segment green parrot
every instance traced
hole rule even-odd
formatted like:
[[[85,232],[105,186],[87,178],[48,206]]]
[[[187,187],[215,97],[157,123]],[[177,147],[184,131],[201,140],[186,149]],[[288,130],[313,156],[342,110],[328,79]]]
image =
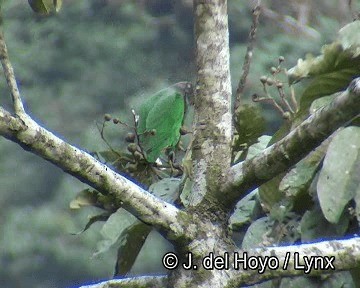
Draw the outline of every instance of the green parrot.
[[[180,129],[183,123],[187,105],[192,105],[192,97],[193,91],[191,82],[180,82],[162,90],[151,96],[142,103],[139,110],[139,118],[137,126],[137,132],[139,136],[139,143],[145,155],[147,161],[152,163],[156,161],[165,148],[175,147],[180,138]]]
[[[61,8],[62,4],[62,0],[28,0],[28,2],[33,11],[39,14],[43,15],[47,15],[51,13],[59,12],[59,11]]]

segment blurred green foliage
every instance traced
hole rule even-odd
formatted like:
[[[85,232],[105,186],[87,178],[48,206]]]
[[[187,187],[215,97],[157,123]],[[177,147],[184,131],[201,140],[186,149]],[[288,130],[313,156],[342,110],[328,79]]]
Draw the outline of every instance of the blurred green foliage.
[[[29,113],[42,124],[68,141],[89,151],[100,151],[107,148],[95,126],[106,112],[123,119],[129,119],[130,109],[143,101],[143,97],[179,81],[194,81],[191,5],[186,1],[140,1],[64,0],[62,10],[56,16],[44,17],[34,14],[25,0],[7,0],[3,5],[5,35],[19,85]],[[0,191],[0,266],[0,287],[63,287],[110,277],[116,256],[116,250],[110,251],[99,259],[89,260],[100,237],[93,228],[79,236],[70,235],[81,230],[91,210],[74,214],[67,208],[75,193],[87,187],[49,164],[2,138],[0,142]],[[335,37],[335,33],[343,22],[350,21],[340,13],[335,13],[337,0],[314,2],[308,24],[318,31],[321,39],[309,39],[302,35],[285,32],[274,21],[265,17],[261,19],[255,52],[245,93],[244,102],[249,101],[249,95],[261,89],[259,77],[267,72],[281,54],[286,58],[285,66],[290,67],[307,52],[317,52],[322,44]],[[240,75],[248,31],[251,24],[251,9],[243,0],[229,1],[229,11],[232,76],[235,90]],[[133,269],[134,273],[153,273],[160,270],[160,254],[151,254],[142,259]],[[122,136],[128,131],[112,125],[106,132],[113,147],[124,146]],[[271,8],[294,17],[296,13],[290,3],[263,1]],[[269,123],[268,130],[272,131],[280,125],[280,118],[272,109],[262,109]],[[5,82],[1,76],[2,106],[11,107]]]

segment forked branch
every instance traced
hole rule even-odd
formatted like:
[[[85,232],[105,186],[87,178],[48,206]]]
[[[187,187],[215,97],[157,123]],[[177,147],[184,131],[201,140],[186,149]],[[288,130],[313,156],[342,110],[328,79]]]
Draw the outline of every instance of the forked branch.
[[[15,116],[4,109],[0,107],[0,134],[12,141],[17,143],[27,150],[51,162],[69,174],[70,174],[104,194],[113,194],[121,200],[124,208],[131,212],[142,221],[153,226],[165,234],[171,234],[171,238],[175,240],[184,236],[183,228],[177,218],[180,212],[184,218],[186,213],[181,211],[174,206],[155,197],[125,177],[117,173],[107,166],[97,160],[89,154],[78,148],[69,144],[41,126],[36,122],[25,112],[16,81],[13,69],[7,51],[3,34],[0,30],[0,58],[8,85],[11,91],[14,106]]]
[[[285,171],[295,164],[316,147],[337,129],[350,121],[354,118],[360,115],[360,77],[353,80],[346,91],[333,100],[333,102],[317,111],[280,141],[267,148],[259,155],[249,160],[237,164],[230,168],[228,175],[228,181],[224,188],[219,196],[227,207],[233,206],[242,198],[244,194],[259,186],[279,174]]]

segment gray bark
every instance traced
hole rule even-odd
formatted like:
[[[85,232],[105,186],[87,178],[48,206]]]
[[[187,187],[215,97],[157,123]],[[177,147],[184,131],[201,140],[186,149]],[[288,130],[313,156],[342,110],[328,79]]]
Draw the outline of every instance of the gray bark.
[[[61,168],[66,172],[105,194],[111,193],[121,200],[125,208],[134,215],[155,228],[174,244],[179,261],[179,267],[162,277],[143,277],[109,281],[87,287],[157,287],[161,286],[174,287],[215,287],[236,287],[240,285],[253,283],[274,277],[298,275],[304,272],[295,269],[294,258],[295,252],[299,252],[300,256],[317,256],[336,257],[334,264],[337,270],[348,269],[360,261],[360,238],[337,241],[329,241],[295,246],[263,247],[242,251],[233,243],[227,223],[228,217],[236,202],[248,191],[289,168],[310,151],[318,146],[323,140],[340,126],[355,117],[360,109],[360,78],[355,79],[346,91],[331,104],[308,119],[281,141],[268,148],[263,154],[243,163],[230,167],[231,153],[230,148],[232,133],[231,95],[227,14],[227,2],[223,0],[195,0],[194,4],[197,77],[195,108],[194,140],[192,150],[194,169],[194,184],[189,208],[183,211],[155,197],[123,176],[117,173],[82,150],[67,143],[42,127],[28,116],[24,111],[2,34],[0,34],[0,57],[8,84],[12,93],[15,113],[12,114],[0,107],[0,134]],[[263,259],[274,257],[282,265],[290,254],[287,269],[266,269],[261,275],[257,269],[247,269],[241,264],[237,270],[233,265],[235,254],[242,258],[246,255]],[[206,269],[203,260],[210,256],[225,259],[229,255],[229,265],[223,269]],[[188,264],[189,256],[191,252],[192,261],[191,270],[183,269],[182,263]],[[325,272],[321,270],[312,270],[309,275],[318,275]],[[300,142],[306,141],[306,146]]]

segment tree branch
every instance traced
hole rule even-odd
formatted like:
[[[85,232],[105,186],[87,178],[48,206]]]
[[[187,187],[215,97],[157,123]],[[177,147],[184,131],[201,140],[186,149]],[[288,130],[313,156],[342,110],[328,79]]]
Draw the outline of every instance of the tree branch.
[[[232,208],[243,195],[288,169],[299,161],[312,150],[314,149],[332,133],[337,129],[354,118],[359,115],[360,107],[360,77],[353,80],[350,84],[347,90],[340,95],[331,103],[327,106],[317,111],[285,137],[281,140],[266,149],[259,155],[251,159],[235,165],[229,170],[228,177],[228,181],[223,190],[219,192],[224,205],[230,205]]]
[[[252,25],[249,34],[248,39],[248,43],[242,69],[242,74],[239,81],[235,96],[236,98],[234,106],[234,111],[237,112],[236,111],[239,107],[241,102],[241,98],[245,87],[247,77],[249,73],[250,69],[251,62],[255,45],[256,37],[256,33],[259,22],[259,19],[261,11],[261,0],[258,0],[258,1],[252,12]]]
[[[272,20],[276,21],[276,22],[280,27],[282,29],[287,33],[292,33],[296,35],[304,35],[304,36],[313,40],[319,40],[321,36],[321,34],[316,30],[315,29],[303,24],[292,17],[287,15],[282,15],[264,6],[262,6],[262,11],[264,16]]]
[[[123,203],[123,207],[144,222],[152,225],[169,237],[175,240],[184,236],[184,227],[179,219],[186,219],[186,213],[179,210],[174,206],[157,198],[123,176],[119,175],[106,165],[100,162],[84,151],[65,142],[39,125],[29,117],[22,119],[13,116],[8,112],[0,107],[0,134],[12,141],[17,143],[25,149],[49,161],[81,181],[88,184],[104,194],[115,194]]]
[[[234,258],[235,254],[240,258],[247,259],[251,257],[261,258],[263,261],[268,260],[264,273],[259,273],[262,265],[258,265],[255,269],[244,269],[243,262],[239,262],[239,268],[236,270],[231,270],[232,275],[228,287],[238,287],[242,284],[250,285],[262,281],[278,277],[301,276],[320,276],[327,272],[341,271],[350,269],[356,267],[360,261],[360,237],[350,238],[352,239],[325,241],[308,244],[274,247],[264,247],[252,249],[247,251],[239,250],[233,255],[230,255],[230,263],[235,264]],[[308,261],[317,259],[318,268],[314,270],[314,266],[308,267],[304,264],[304,257],[307,257]],[[269,264],[279,263],[275,269],[270,269]],[[307,268],[310,268],[309,273],[305,274]],[[318,264],[323,262],[323,266]]]
[[[97,160],[87,153],[65,142],[38,124],[25,112],[17,84],[12,65],[9,59],[8,53],[3,33],[0,25],[0,58],[8,85],[11,91],[16,118],[0,106],[0,134],[12,141],[17,143],[27,150],[51,162],[68,173],[91,186],[104,194],[113,193],[123,202],[123,207],[141,220],[148,224],[152,225],[173,240],[184,237],[184,227],[177,218],[181,212],[183,219],[187,214],[181,211],[174,206],[155,197],[125,177],[118,174],[110,168]]]
[[[167,283],[167,277],[165,276],[146,276],[144,277],[137,277],[122,279],[117,279],[106,281],[100,283],[89,285],[78,287],[81,288],[139,288],[166,287]]]

